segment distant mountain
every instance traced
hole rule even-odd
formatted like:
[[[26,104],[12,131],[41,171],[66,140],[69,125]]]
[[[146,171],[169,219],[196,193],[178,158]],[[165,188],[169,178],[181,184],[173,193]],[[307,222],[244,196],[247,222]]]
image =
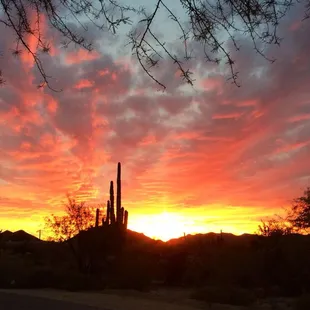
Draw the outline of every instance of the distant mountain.
[[[206,244],[212,244],[217,243],[222,241],[226,243],[238,244],[250,241],[256,238],[258,236],[250,234],[236,235],[229,233],[215,233],[211,232],[203,234],[191,234],[177,238],[171,239],[165,242],[161,240],[156,240],[145,235],[141,233],[127,229],[127,245],[130,247],[144,247],[171,246],[181,246],[185,245],[201,243]],[[86,233],[91,238],[90,234],[96,230],[100,235],[102,233],[101,229],[93,228],[89,229]],[[77,236],[73,237],[74,240]]]
[[[0,242],[1,240],[3,241],[8,240],[13,234],[14,233],[8,230],[5,231],[1,233],[0,234]]]
[[[128,241],[144,243],[145,244],[149,244],[151,245],[160,243],[164,243],[164,242],[160,240],[156,240],[151,238],[147,236],[142,233],[136,232],[137,231],[127,230],[127,239]]]
[[[19,230],[15,232],[12,232],[8,230],[7,230],[0,234],[0,239],[5,242],[24,242],[35,241],[39,241],[39,239],[32,235],[28,233],[23,230]]]
[[[203,245],[209,244],[213,244],[221,242],[232,244],[244,243],[245,242],[256,239],[258,237],[255,235],[247,234],[239,235],[235,235],[231,233],[221,233],[223,234],[210,232],[211,233],[188,235],[179,238],[171,239],[170,240],[166,242],[166,244],[172,246],[176,245],[181,246],[187,244],[187,245],[194,244],[198,244],[196,243]]]
[[[139,233],[131,230],[127,230],[126,239],[126,243],[128,247],[136,248],[143,247],[151,247],[163,244],[165,243],[162,241],[153,239],[147,236],[142,233]],[[100,236],[106,238],[110,240],[110,242],[117,242],[118,238],[116,234],[114,233],[112,229],[110,230],[105,230],[105,231],[101,229],[103,227],[99,227],[97,228],[93,227],[85,231],[81,232],[81,235],[84,240],[89,240],[90,243],[93,237],[94,238],[98,240],[98,236]],[[79,234],[71,238],[71,240],[72,240],[76,239],[79,235]]]

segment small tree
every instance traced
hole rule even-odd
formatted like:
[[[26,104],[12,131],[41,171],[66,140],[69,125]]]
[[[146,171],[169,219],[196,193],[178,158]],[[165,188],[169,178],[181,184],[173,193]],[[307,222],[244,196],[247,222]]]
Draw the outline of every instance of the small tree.
[[[65,206],[66,215],[60,216],[56,216],[53,214],[45,219],[46,227],[52,234],[48,239],[60,242],[66,242],[69,246],[75,258],[78,265],[79,271],[86,272],[89,268],[90,262],[85,256],[83,249],[83,245],[81,241],[81,234],[93,226],[94,221],[95,217],[91,209],[83,202],[78,202],[68,196],[68,202]]]
[[[50,240],[59,241],[65,241],[69,240],[80,233],[82,231],[86,230],[91,227],[94,222],[94,215],[91,209],[83,202],[78,202],[68,196],[68,202],[65,206],[65,210],[66,214],[62,216],[57,216],[53,214],[45,219],[46,227],[52,234],[49,238]]]
[[[288,213],[288,219],[291,224],[297,231],[309,233],[310,229],[310,187],[307,187],[307,188],[304,192],[303,196],[300,197],[295,199],[293,203],[292,207]]]
[[[293,231],[293,227],[289,224],[284,221],[281,217],[278,216],[276,217],[265,220],[261,220],[261,224],[258,227],[258,235],[259,235],[267,237],[273,237],[287,235],[291,234]]]
[[[294,233],[310,233],[310,187],[307,187],[302,196],[293,200],[293,203],[290,209],[287,210],[285,217],[275,216],[269,219],[261,221],[261,225],[258,226],[258,234],[264,236],[273,236],[286,235]]]

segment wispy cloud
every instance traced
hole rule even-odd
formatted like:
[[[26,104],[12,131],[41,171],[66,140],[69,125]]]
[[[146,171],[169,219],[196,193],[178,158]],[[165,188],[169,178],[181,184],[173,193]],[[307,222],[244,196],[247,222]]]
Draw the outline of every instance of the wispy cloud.
[[[46,89],[36,90],[39,77],[27,54],[17,59],[7,53],[0,60],[0,64],[8,84],[0,90],[0,185],[1,191],[0,216],[14,222],[17,214],[29,220],[32,214],[43,214],[60,209],[62,200],[67,192],[86,200],[106,201],[109,179],[114,178],[116,162],[121,161],[124,167],[124,199],[133,215],[133,224],[140,216],[165,210],[193,218],[192,230],[213,229],[220,226],[236,231],[248,231],[263,215],[272,214],[287,203],[307,185],[310,172],[310,116],[309,96],[310,64],[308,58],[310,50],[306,21],[296,27],[297,17],[293,10],[280,28],[285,37],[281,48],[269,47],[268,54],[277,56],[277,61],[271,65],[257,55],[245,39],[240,52],[232,51],[240,70],[241,89],[227,82],[222,72],[217,72],[198,57],[195,64],[199,78],[193,91],[184,90],[172,64],[168,62],[156,70],[158,78],[169,87],[166,93],[159,92],[133,61],[99,44],[100,48],[90,54],[80,49],[60,49],[60,38],[45,30],[47,35],[54,38],[51,55],[43,55],[46,71],[55,78],[53,87],[64,88],[63,92],[55,93]],[[10,51],[13,35],[1,26],[0,44],[5,51]],[[101,34],[89,32],[97,41]]]

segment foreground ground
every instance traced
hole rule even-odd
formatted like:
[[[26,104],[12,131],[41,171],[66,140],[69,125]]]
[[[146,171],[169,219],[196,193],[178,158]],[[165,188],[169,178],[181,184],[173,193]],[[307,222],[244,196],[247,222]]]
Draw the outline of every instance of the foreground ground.
[[[43,310],[41,309],[48,310],[96,310],[99,308],[91,307],[86,305],[78,304],[66,301],[56,300],[33,296],[26,296],[18,295],[14,293],[6,293],[0,292],[0,299],[1,309],[8,310]]]
[[[198,302],[188,299],[186,291],[178,290],[160,291],[149,293],[142,293],[131,291],[108,291],[93,293],[78,293],[52,290],[0,290],[0,301],[1,309],[10,310],[24,310],[28,309],[35,310],[105,310],[196,310],[200,309],[217,310],[243,310],[247,309],[256,310],[289,310],[294,309],[285,301],[279,301],[276,303],[265,302],[255,306],[247,307],[243,307],[215,304],[207,304]]]

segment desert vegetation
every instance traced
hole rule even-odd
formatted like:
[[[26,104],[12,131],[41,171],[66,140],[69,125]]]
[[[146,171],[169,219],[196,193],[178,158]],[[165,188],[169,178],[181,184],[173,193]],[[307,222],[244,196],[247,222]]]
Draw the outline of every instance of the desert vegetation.
[[[286,298],[293,309],[309,309],[310,269],[308,260],[310,252],[310,239],[307,233],[310,223],[310,190],[306,190],[303,196],[295,200],[291,208],[284,217],[275,216],[262,222],[256,235],[208,234],[189,235],[166,242],[151,239],[143,235],[127,229],[128,215],[121,203],[121,164],[118,165],[116,199],[114,199],[113,180],[110,184],[110,198],[105,209],[105,216],[99,208],[94,212],[84,203],[77,202],[69,197],[65,215],[59,217],[52,215],[45,220],[52,233],[51,239],[47,241],[40,240],[22,231],[14,232],[5,231],[0,233],[0,288],[54,288],[75,291],[85,290],[130,289],[141,291],[150,291],[170,288],[187,289],[191,298],[208,304],[219,303],[251,307],[269,299]]]

